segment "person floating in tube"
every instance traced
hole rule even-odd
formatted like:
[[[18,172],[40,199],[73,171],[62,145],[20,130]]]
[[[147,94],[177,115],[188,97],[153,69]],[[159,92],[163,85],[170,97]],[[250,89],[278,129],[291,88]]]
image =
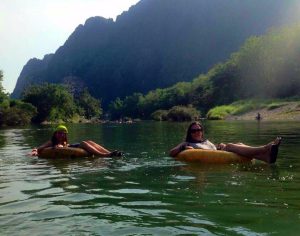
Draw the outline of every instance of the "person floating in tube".
[[[194,122],[189,125],[187,131],[186,138],[184,142],[182,142],[170,150],[169,155],[175,157],[179,153],[184,150],[189,149],[194,149],[217,150],[221,150],[235,153],[239,155],[260,160],[270,164],[276,162],[278,151],[281,141],[281,137],[277,137],[276,139],[269,143],[265,145],[261,146],[249,146],[242,143],[221,143],[217,145],[214,144],[207,139],[204,138],[204,129],[203,125],[199,122]]]
[[[67,137],[68,131],[67,127],[63,125],[58,125],[60,126],[57,126],[52,136],[51,140],[48,141],[37,148],[34,148],[31,153],[32,156],[38,156],[40,152],[41,153],[44,148],[50,147],[54,147],[58,148],[63,147],[75,147],[84,149],[86,151],[92,155],[103,157],[122,156],[123,152],[117,150],[113,151],[110,151],[102,146],[90,140],[82,141],[81,143],[71,144],[68,143],[68,139]]]

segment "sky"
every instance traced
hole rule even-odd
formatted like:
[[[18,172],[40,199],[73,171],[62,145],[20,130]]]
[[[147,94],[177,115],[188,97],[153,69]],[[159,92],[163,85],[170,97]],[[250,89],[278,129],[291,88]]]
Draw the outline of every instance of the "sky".
[[[29,59],[34,58],[42,59],[46,54],[53,53],[63,44],[79,24],[84,24],[89,17],[98,16],[114,19],[124,11],[127,11],[131,6],[136,4],[140,0],[0,0],[0,68],[3,72],[4,78],[2,84],[6,92],[12,93],[22,69]]]

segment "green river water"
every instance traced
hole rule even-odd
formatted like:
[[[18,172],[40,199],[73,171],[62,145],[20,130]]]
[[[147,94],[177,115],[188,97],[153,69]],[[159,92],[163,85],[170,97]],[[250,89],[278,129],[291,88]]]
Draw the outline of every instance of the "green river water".
[[[143,122],[131,124],[69,124],[69,143],[91,139],[110,149],[119,149],[125,152],[125,157],[58,160],[39,159],[26,156],[32,149],[50,138],[52,131],[51,126],[33,126],[22,128],[0,129],[0,235],[219,235],[298,235],[300,228],[300,122],[273,122],[205,121],[206,137],[213,142],[241,142],[252,145],[266,144],[280,134],[283,138],[276,164],[268,165],[261,162],[244,165],[198,165],[179,162],[168,156],[168,150],[183,140],[188,123]]]

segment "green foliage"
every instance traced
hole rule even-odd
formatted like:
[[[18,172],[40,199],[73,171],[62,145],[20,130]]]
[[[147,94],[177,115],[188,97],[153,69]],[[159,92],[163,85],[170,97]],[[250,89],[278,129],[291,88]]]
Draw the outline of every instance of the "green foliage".
[[[249,99],[251,100],[242,100],[232,103],[229,105],[224,105],[215,107],[209,110],[207,114],[207,118],[213,120],[219,120],[226,119],[227,116],[232,115],[241,115],[250,111],[266,108],[266,109],[271,110],[281,107],[286,105],[290,99],[278,100],[279,99],[273,100]],[[298,101],[298,99],[294,100],[291,101],[295,102],[293,101]]]
[[[83,91],[79,96],[77,103],[79,107],[79,112],[80,110],[83,114],[85,118],[90,119],[93,117],[99,117],[102,113],[101,105],[101,101],[91,96],[87,88],[83,90]]]
[[[243,100],[232,103],[229,105],[224,105],[215,107],[209,110],[207,114],[207,118],[213,120],[222,120],[226,118],[227,116],[232,115],[240,115],[252,110],[260,109],[266,107],[266,105],[267,101],[259,100],[255,100],[251,99],[253,100]]]
[[[274,102],[272,103],[267,105],[267,109],[269,110],[273,110],[281,107],[286,105],[286,102]]]
[[[40,85],[34,85],[25,90],[23,94],[23,101],[30,103],[37,108],[37,114],[32,121],[40,123],[46,120],[55,122],[60,121],[69,121],[78,120],[78,116],[82,115],[89,119],[93,117],[101,116],[102,110],[100,105],[100,101],[92,97],[89,93],[87,89],[83,89],[82,93],[79,94],[75,100],[73,96],[63,85],[53,84],[48,84],[47,83]]]
[[[32,118],[36,114],[36,110],[32,105],[23,103],[19,106],[14,106],[8,109],[0,110],[1,115],[0,122],[0,126],[21,126],[26,125],[30,123]]]
[[[268,100],[255,99],[252,99],[248,100],[243,100],[232,103],[231,105],[235,107],[235,110],[231,113],[234,115],[238,115],[243,114],[252,110],[261,109],[265,107],[268,102]]]
[[[156,111],[151,114],[151,118],[154,120],[159,121],[166,121],[168,118],[168,110],[158,110]]]
[[[113,120],[119,119],[121,118],[123,113],[124,105],[123,101],[118,97],[117,97],[115,101],[112,101],[109,105],[109,109],[112,121]]]
[[[2,85],[3,79],[3,73],[1,69],[0,72],[0,93],[3,93],[3,89],[4,90]]]
[[[122,104],[123,104],[122,111],[122,116],[125,116],[133,118],[144,117],[144,114],[145,116],[142,106],[141,108],[141,104],[143,104],[144,100],[144,98],[142,94],[140,93],[135,93],[131,96],[127,96],[124,100]]]
[[[152,119],[158,121],[168,121],[166,120],[175,121],[180,121],[178,122],[187,121],[198,120],[200,117],[200,112],[193,107],[194,106],[188,105],[190,106],[175,106],[168,110],[158,110],[152,113],[151,116]]]
[[[0,71],[0,107],[2,107],[2,103],[4,105],[8,99],[8,95],[6,94],[2,85],[3,79],[3,73],[1,69]]]
[[[145,95],[143,95],[140,93],[135,93],[131,96],[127,96],[124,100],[118,98],[109,105],[109,110],[113,118],[120,118],[125,115],[134,118],[139,118],[148,119],[152,117],[153,112],[159,109],[170,109],[174,104],[187,105],[189,104],[189,96],[191,89],[191,84],[186,82],[181,82],[169,88],[165,89],[158,89],[151,91]]]
[[[57,120],[66,121],[71,120],[74,115],[75,115],[76,107],[72,96],[64,87],[60,85],[50,84],[45,84],[41,85],[34,85],[30,87],[24,92],[23,97],[23,101],[30,103],[36,107],[38,112],[37,116],[34,118],[34,122],[41,122],[46,120],[51,121],[59,121]]]
[[[4,77],[3,72],[4,71],[0,70],[0,92],[3,93],[4,91],[4,89],[2,84]]]
[[[29,103],[25,103],[19,100],[6,100],[10,103],[9,104],[8,106],[0,106],[0,126],[21,126],[26,125],[30,123],[32,118],[37,114],[36,108],[30,104]]]
[[[184,106],[173,106],[168,112],[167,116],[168,120],[174,121],[178,121],[180,122],[185,121],[189,121],[196,120],[200,118],[200,112],[193,107],[191,106],[186,107]]]
[[[209,111],[207,114],[207,118],[211,120],[222,120],[224,119],[231,114],[236,110],[236,107],[235,107],[231,105],[225,105],[221,106],[218,106],[210,110]]]
[[[30,123],[33,116],[36,115],[36,108],[30,104],[22,102],[23,101],[17,100],[11,100],[8,96],[4,91],[3,86],[2,88],[3,74],[1,70],[0,71],[0,127],[3,126],[15,126],[26,125]]]

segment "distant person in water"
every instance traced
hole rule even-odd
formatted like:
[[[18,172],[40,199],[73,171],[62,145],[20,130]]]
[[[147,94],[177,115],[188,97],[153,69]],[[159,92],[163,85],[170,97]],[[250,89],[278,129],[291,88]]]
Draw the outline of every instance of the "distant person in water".
[[[89,140],[87,141],[82,141],[81,143],[73,144],[69,144],[68,141],[67,135],[68,131],[67,127],[63,125],[59,125],[54,132],[51,139],[42,145],[35,149],[33,149],[31,155],[34,156],[38,156],[42,151],[44,149],[48,147],[60,148],[63,147],[76,147],[81,148],[85,150],[92,155],[103,157],[120,156],[124,155],[123,154],[122,152],[116,150],[111,152],[105,148],[98,144],[94,142]]]
[[[262,119],[261,115],[258,111],[256,118],[255,116],[256,120],[258,120],[258,121]]]
[[[175,157],[179,153],[184,150],[189,149],[198,149],[217,150],[221,150],[231,152],[247,157],[257,159],[263,161],[267,163],[274,163],[276,162],[279,146],[281,142],[281,137],[278,137],[273,141],[268,144],[262,146],[256,147],[249,146],[242,143],[226,143],[228,144],[221,143],[216,146],[216,145],[212,143],[207,139],[204,138],[204,128],[202,124],[198,122],[193,122],[188,127],[185,141],[179,144],[170,150],[170,156]]]

